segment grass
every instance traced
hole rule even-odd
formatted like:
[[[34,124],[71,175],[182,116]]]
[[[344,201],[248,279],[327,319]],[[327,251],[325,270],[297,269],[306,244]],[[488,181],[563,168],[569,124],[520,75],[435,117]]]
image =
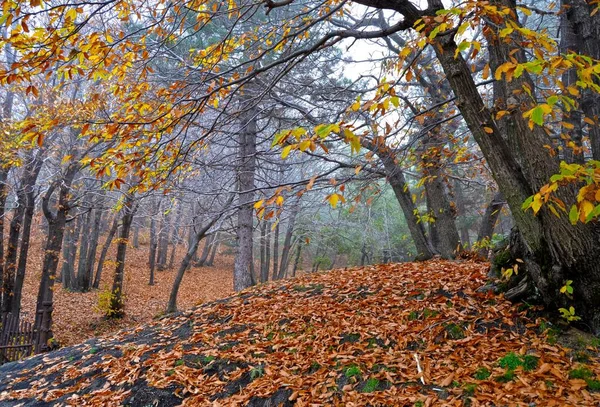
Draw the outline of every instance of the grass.
[[[527,355],[523,356],[517,355],[513,352],[511,352],[499,360],[499,366],[511,371],[521,367],[526,371],[531,371],[536,369],[538,364],[539,358],[535,356],[531,355]]]
[[[364,393],[371,393],[375,391],[379,385],[379,380],[375,378],[371,378],[369,379],[368,379],[361,391]]]
[[[264,367],[260,365],[259,366],[253,367],[250,371],[250,376],[252,380],[263,376],[264,374]]]
[[[491,373],[490,370],[484,367],[481,367],[475,372],[474,377],[475,379],[480,380],[486,380],[490,377]]]
[[[470,396],[468,397],[473,396],[477,388],[477,386],[476,384],[472,384],[468,383],[470,384],[465,384],[463,388],[464,388],[464,391],[465,395]]]
[[[594,378],[594,373],[588,368],[584,366],[574,369],[569,372],[569,379],[581,379],[585,381],[590,391],[600,391],[600,381]]]
[[[352,365],[346,369],[344,373],[347,378],[349,379],[351,378],[360,376],[362,372],[361,373],[361,369],[358,366],[354,365]]]

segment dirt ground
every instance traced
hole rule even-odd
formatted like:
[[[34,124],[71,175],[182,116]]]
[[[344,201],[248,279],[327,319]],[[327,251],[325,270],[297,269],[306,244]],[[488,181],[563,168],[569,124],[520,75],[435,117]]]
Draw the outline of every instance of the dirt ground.
[[[149,286],[148,249],[144,239],[140,239],[140,248],[128,248],[126,260],[124,289],[126,316],[122,320],[108,321],[103,319],[101,311],[97,308],[99,293],[110,288],[114,272],[115,244],[110,248],[104,268],[100,290],[83,293],[73,292],[63,289],[59,282],[55,287],[54,334],[60,345],[71,345],[99,335],[110,333],[148,321],[162,314],[166,306],[176,271],[186,249],[185,245],[178,246],[173,269],[156,272],[154,286]],[[225,297],[233,293],[233,256],[218,253],[213,267],[194,268],[186,273],[179,291],[178,306],[182,311],[200,303]],[[23,316],[27,319],[33,319],[37,294],[41,272],[43,235],[35,233],[30,250],[23,299]],[[222,245],[220,251],[225,249]]]

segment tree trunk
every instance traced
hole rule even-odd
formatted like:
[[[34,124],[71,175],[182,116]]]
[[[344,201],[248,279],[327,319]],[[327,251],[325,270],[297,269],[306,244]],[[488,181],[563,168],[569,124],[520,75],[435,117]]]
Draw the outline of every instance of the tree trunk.
[[[149,284],[150,286],[154,285],[157,253],[157,245],[156,222],[154,216],[152,216],[150,222],[150,231],[149,254],[149,267],[150,271],[149,278]]]
[[[195,264],[196,267],[203,267],[206,263],[210,254],[210,252],[212,248],[212,243],[214,240],[214,234],[210,234],[206,239],[206,241],[203,249],[200,258]]]
[[[190,266],[194,253],[196,253],[200,242],[208,232],[223,215],[225,211],[233,201],[235,195],[232,195],[225,204],[222,211],[208,222],[205,226],[201,227],[194,236],[178,270],[170,295],[166,313],[172,313],[177,311],[177,297],[179,288],[184,276],[185,272]]]
[[[4,271],[4,226],[4,221],[6,214],[6,202],[8,193],[6,181],[7,181],[9,170],[8,168],[0,168],[0,312],[3,301],[2,300],[3,296],[2,295],[3,290],[1,288],[3,287]]]
[[[261,269],[260,279],[261,283],[267,282],[269,277],[268,273],[269,267],[268,261],[266,257],[267,247],[267,221],[263,219],[260,226],[260,260],[261,266],[260,271]]]
[[[206,264],[208,266],[212,266],[214,265],[214,261],[220,242],[218,239],[218,232],[216,232],[214,238],[210,256]]]
[[[600,60],[600,13],[591,14],[597,5],[585,0],[563,0],[562,3],[566,10],[566,17],[573,34],[568,42],[568,47],[572,51],[584,54],[596,60]],[[588,132],[594,160],[600,160],[600,94],[589,88],[582,90],[579,100],[580,108],[586,116],[594,121],[596,124],[588,124]],[[597,84],[599,83],[598,79],[595,79]]]
[[[109,231],[101,251],[97,266],[95,278],[94,279],[93,288],[98,289],[100,285],[103,268],[104,263],[108,252],[115,235],[116,235],[119,223],[119,219],[116,215],[113,220],[111,228]]]
[[[522,203],[549,180],[551,176],[559,171],[557,160],[545,152],[545,146],[548,142],[545,132],[538,125],[531,131],[518,106],[528,106],[530,96],[519,91],[525,86],[535,89],[527,73],[509,82],[497,80],[495,90],[496,108],[510,109],[511,113],[496,121],[493,115],[482,100],[467,63],[457,49],[452,36],[442,35],[435,39],[434,49],[457,98],[456,104],[488,163],[495,179],[512,212],[516,224],[531,252],[526,260],[527,272],[547,305],[553,307],[574,306],[578,315],[596,332],[600,332],[600,259],[599,233],[595,225],[589,224],[572,226],[565,215],[558,218],[544,206],[536,216],[521,209]],[[511,57],[523,60],[524,56],[519,49],[514,49],[512,44],[501,42],[492,33],[502,27],[491,26],[488,39],[492,72]],[[574,293],[572,302],[559,292],[567,279],[573,280]],[[574,189],[564,188],[558,196],[564,202],[575,202],[576,196]],[[505,0],[493,2],[514,7],[512,2]],[[507,142],[514,147],[509,149]]]
[[[504,200],[501,193],[497,192],[492,199],[486,208],[486,210],[482,218],[477,240],[480,242],[485,239],[489,239],[493,236],[493,232],[498,219],[502,208],[504,204]]]
[[[43,163],[42,156],[43,151],[40,150],[36,156],[31,155],[31,160],[25,167],[21,178],[20,187],[17,193],[17,206],[13,212],[13,218],[10,224],[10,230],[4,270],[5,272],[2,289],[3,293],[2,314],[12,312],[15,304],[15,289],[22,289],[15,286],[19,283],[22,286],[26,265],[28,248],[30,236],[31,220],[33,214],[28,202],[32,194],[38,176]],[[24,230],[22,242],[25,244],[25,256],[22,261],[20,270],[17,272],[17,255],[20,235],[23,225],[29,230]],[[20,274],[18,283],[17,280],[17,273]],[[20,301],[20,292],[18,301]]]
[[[77,274],[77,279],[76,290],[80,292],[88,291],[91,282],[89,280],[87,272],[87,267],[88,251],[90,240],[90,231],[92,220],[92,211],[89,209],[82,219],[82,226],[80,238]]]
[[[67,216],[70,209],[69,194],[74,177],[78,170],[78,166],[72,164],[66,170],[62,179],[52,184],[42,199],[42,208],[44,215],[48,222],[48,233],[44,249],[44,256],[41,276],[36,305],[36,310],[34,326],[38,331],[38,349],[42,351],[46,350],[52,337],[51,320],[55,277],[57,271],[64,234],[67,221]],[[59,196],[56,214],[52,213],[48,203],[57,188]]]
[[[117,245],[116,267],[111,292],[110,306],[106,316],[110,318],[121,318],[124,314],[123,286],[124,276],[124,271],[126,256],[126,252],[129,241],[129,236],[131,225],[137,206],[132,195],[128,194],[123,205],[123,215],[121,224],[121,228]]]
[[[238,192],[239,200],[237,238],[237,250],[234,265],[234,290],[239,291],[251,286],[253,278],[252,272],[253,256],[253,239],[254,185],[256,158],[257,119],[258,109],[251,105],[255,101],[249,100],[241,104],[241,127],[239,136],[238,173]]]
[[[86,262],[86,268],[85,272],[87,276],[86,278],[87,284],[86,291],[89,291],[93,286],[94,272],[94,268],[97,250],[99,242],[99,238],[102,216],[102,211],[98,208],[94,210],[94,214],[91,235],[88,248],[88,254]]]
[[[299,238],[298,241],[297,249],[292,272],[292,277],[296,276],[297,271],[300,261],[301,258],[302,244],[301,238]]]
[[[295,224],[295,220],[300,208],[299,201],[292,208],[284,240],[284,244],[282,250],[280,269],[277,278],[280,279],[284,278],[287,270],[288,263],[291,247],[292,240]]]
[[[273,240],[273,263],[272,280],[276,280],[278,276],[279,265],[278,261],[279,253],[279,229],[280,225],[278,221],[275,222],[277,222],[275,226]]]

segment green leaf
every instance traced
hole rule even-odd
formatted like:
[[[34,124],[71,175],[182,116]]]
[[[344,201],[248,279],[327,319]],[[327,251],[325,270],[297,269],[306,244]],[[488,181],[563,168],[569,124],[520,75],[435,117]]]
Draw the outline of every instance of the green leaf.
[[[544,125],[544,111],[542,107],[538,106],[532,110],[531,119],[534,123],[540,126]]]
[[[578,209],[576,205],[573,205],[570,210],[569,214],[569,218],[570,222],[574,225],[576,224],[579,216],[578,213]]]

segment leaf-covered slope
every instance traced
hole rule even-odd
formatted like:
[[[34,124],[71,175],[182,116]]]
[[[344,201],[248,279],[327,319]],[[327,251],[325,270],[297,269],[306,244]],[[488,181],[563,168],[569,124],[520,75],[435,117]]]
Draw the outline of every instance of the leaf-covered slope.
[[[568,350],[549,344],[536,323],[499,297],[477,291],[485,282],[486,264],[465,262],[430,261],[426,263],[412,263],[337,270],[255,288],[230,298],[201,306],[191,311],[133,330],[0,367],[0,402],[1,406],[82,405],[230,406],[387,405],[391,406],[436,405],[526,405],[545,406],[558,405],[597,406],[600,402],[600,393],[592,391],[600,374],[600,366],[591,348],[586,368],[573,361]]]

